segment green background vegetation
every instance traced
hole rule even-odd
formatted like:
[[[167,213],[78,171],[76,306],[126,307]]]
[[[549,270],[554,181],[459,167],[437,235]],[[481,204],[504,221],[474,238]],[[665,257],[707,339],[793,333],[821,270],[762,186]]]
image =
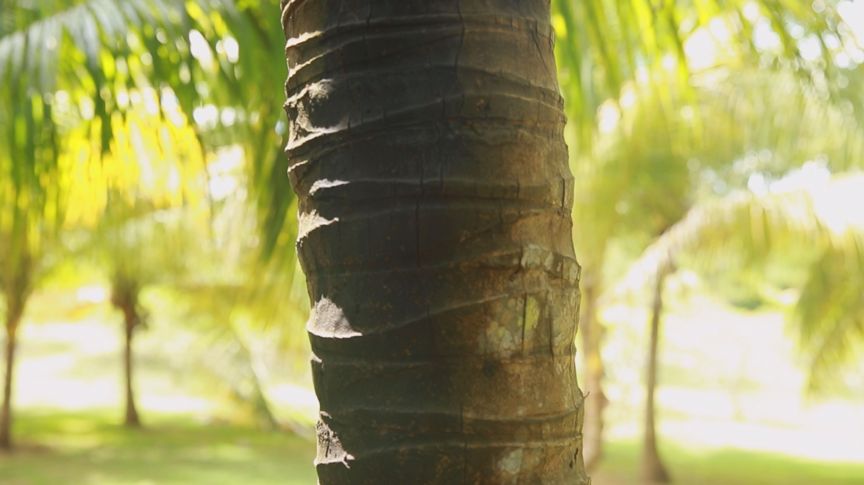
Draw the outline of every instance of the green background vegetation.
[[[286,72],[277,0],[62,0],[46,1],[0,0],[0,312],[6,329],[0,342],[17,341],[13,439],[16,451],[0,453],[0,483],[313,483],[315,401],[307,368],[306,291],[295,261],[296,209],[281,151],[288,124],[281,110]],[[606,399],[603,458],[592,473],[596,485],[638,483],[650,304],[656,274],[672,268],[664,288],[657,415],[660,453],[676,484],[863,484],[864,382],[864,216],[864,0],[796,0],[734,1],[555,0],[552,21],[558,36],[556,55],[569,124],[567,134],[575,180],[574,236],[583,270],[583,327],[593,337],[579,343],[582,388]],[[135,387],[143,429],[123,428],[123,331],[132,328]],[[593,387],[591,372],[602,374],[602,389]]]

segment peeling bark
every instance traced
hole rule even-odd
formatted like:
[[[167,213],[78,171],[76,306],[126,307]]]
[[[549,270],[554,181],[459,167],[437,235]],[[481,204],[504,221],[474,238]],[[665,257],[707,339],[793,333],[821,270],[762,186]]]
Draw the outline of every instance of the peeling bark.
[[[582,394],[576,383],[574,341],[578,317],[578,268],[571,239],[573,186],[563,136],[564,119],[552,50],[549,4],[547,0],[282,0],[288,70],[286,111],[292,123],[288,149],[291,180],[300,202],[298,249],[313,308],[309,323],[314,381],[321,408],[316,463],[320,484],[587,484],[582,455]]]

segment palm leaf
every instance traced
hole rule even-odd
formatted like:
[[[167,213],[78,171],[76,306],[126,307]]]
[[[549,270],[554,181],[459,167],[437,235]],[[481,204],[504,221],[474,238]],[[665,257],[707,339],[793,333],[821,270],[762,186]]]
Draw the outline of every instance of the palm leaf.
[[[860,188],[864,186],[864,174],[851,174],[809,186],[784,189],[759,195],[744,191],[695,206],[686,216],[657,239],[647,248],[614,288],[604,296],[604,300],[619,297],[646,287],[657,273],[687,255],[698,255],[698,261],[710,261],[713,252],[727,252],[735,245],[764,258],[781,246],[814,248],[821,254],[810,266],[800,292],[793,319],[801,348],[810,359],[810,388],[817,388],[824,377],[837,370],[839,365],[849,361],[864,339],[864,218],[851,212],[841,213],[837,208],[860,206]]]
[[[562,73],[561,82],[571,126],[578,135],[578,151],[585,152],[591,149],[599,108],[607,100],[620,98],[622,86],[635,82],[645,85],[656,83],[663,85],[662,77],[674,76],[686,86],[693,71],[686,49],[689,40],[697,33],[705,33],[717,25],[723,25],[729,37],[723,41],[743,61],[757,65],[771,65],[799,73],[802,79],[822,80],[832,68],[835,56],[842,52],[842,48],[823,49],[820,59],[806,60],[802,56],[797,44],[811,37],[819,39],[831,34],[843,45],[849,45],[853,40],[832,3],[828,3],[824,11],[817,16],[804,4],[795,0],[759,0],[755,2],[708,0],[690,2],[637,0],[554,0],[558,60]],[[754,32],[766,28],[781,41],[782,49],[776,50],[758,44]]]
[[[213,126],[196,125],[203,152],[231,143],[243,143],[248,151],[250,192],[256,196],[264,229],[264,252],[274,253],[277,246],[291,260],[290,251],[284,244],[288,211],[293,197],[282,168],[279,136],[274,129],[282,115],[279,109],[285,66],[281,53],[282,40],[277,15],[267,15],[267,10],[276,11],[276,0],[237,3],[232,0],[208,0],[201,2],[177,2],[162,0],[87,0],[62,9],[69,2],[47,2],[32,12],[12,9],[12,16],[20,22],[5,24],[0,34],[0,97],[14,106],[17,99],[38,96],[49,106],[61,104],[53,95],[60,90],[69,93],[65,106],[57,106],[56,113],[77,113],[77,124],[87,122],[103,153],[108,151],[114,137],[112,118],[125,113],[124,99],[132,92],[156,91],[161,109],[165,109],[165,94],[176,100],[185,119],[192,122],[200,108],[210,106],[219,111],[230,108],[237,113],[224,128],[218,118]],[[8,145],[9,158],[0,155],[0,165],[16,171],[37,170],[21,161],[22,148],[15,140],[34,138],[26,129],[9,130],[5,140],[0,139],[0,146]],[[68,126],[70,117],[42,119],[43,125]],[[79,112],[75,105],[92,104],[92,115]],[[16,109],[0,121],[20,119]],[[243,55],[236,55],[239,45],[243,45]],[[208,56],[216,62],[203,62]],[[273,66],[272,71],[260,66]]]

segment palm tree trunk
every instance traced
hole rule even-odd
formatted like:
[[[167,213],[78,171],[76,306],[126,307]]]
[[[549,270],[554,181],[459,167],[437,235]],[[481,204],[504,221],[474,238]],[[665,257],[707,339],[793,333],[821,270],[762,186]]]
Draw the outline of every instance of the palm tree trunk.
[[[586,390],[584,433],[585,445],[585,465],[587,470],[592,471],[603,457],[603,412],[607,402],[603,389],[602,380],[604,372],[601,353],[601,336],[602,328],[597,318],[598,286],[592,279],[589,283],[588,278],[583,278],[582,297],[582,310],[579,329],[582,345],[582,362],[585,379],[584,385]]]
[[[641,468],[641,474],[644,481],[650,483],[666,483],[670,481],[669,475],[659,455],[656,438],[655,388],[657,384],[658,362],[658,350],[661,318],[663,309],[663,293],[665,278],[668,270],[660,269],[656,277],[650,327],[649,353],[647,361],[644,439]]]
[[[22,312],[12,309],[7,316],[8,319],[6,323],[5,360],[2,406],[0,410],[0,450],[7,451],[12,450],[12,444],[11,431],[13,419],[12,410],[12,405],[15,365],[15,356],[17,345],[17,331],[20,321]]]
[[[574,340],[578,317],[578,269],[571,239],[572,182],[563,135],[564,117],[557,83],[548,0],[379,1],[282,0],[289,69],[286,110],[292,123],[288,150],[291,179],[300,202],[298,246],[313,308],[307,327],[311,338],[313,377],[321,408],[316,463],[321,485],[401,483],[432,484],[515,483],[585,484],[581,432],[583,396],[576,383]]]
[[[137,408],[134,387],[134,363],[133,346],[135,330],[139,322],[139,316],[133,305],[123,308],[124,318],[124,372],[125,406],[124,425],[128,428],[137,428],[141,426],[141,422]]]

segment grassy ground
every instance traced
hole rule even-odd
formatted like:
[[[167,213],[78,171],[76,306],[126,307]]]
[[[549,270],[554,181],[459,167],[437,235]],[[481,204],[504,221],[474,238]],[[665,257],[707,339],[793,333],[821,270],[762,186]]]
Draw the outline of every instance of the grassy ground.
[[[16,388],[16,454],[0,456],[0,485],[89,484],[315,484],[312,441],[286,433],[273,433],[235,423],[252,422],[226,404],[217,379],[203,369],[224,361],[222,354],[209,355],[210,341],[198,339],[171,322],[156,321],[139,339],[137,379],[145,430],[127,431],[117,425],[121,416],[120,364],[120,328],[112,312],[59,320],[48,314],[56,299],[35,301],[33,315],[46,312],[44,318],[28,321],[22,329]],[[696,313],[678,309],[667,317],[664,353],[664,385],[659,389],[661,450],[676,485],[864,485],[864,418],[861,400],[807,402],[800,397],[801,373],[789,364],[792,350],[784,341],[782,316],[773,314],[738,315],[701,302]],[[646,316],[626,313],[608,337],[609,394],[607,459],[593,475],[593,485],[636,485],[642,403],[640,343]],[[317,406],[307,384],[271,386],[270,398],[283,422],[309,423]]]
[[[58,413],[43,414],[30,412],[20,416],[18,433],[22,447],[13,455],[0,455],[0,482],[5,485],[102,484],[270,484],[304,485],[316,483],[311,464],[314,446],[310,441],[289,434],[266,432],[248,428],[198,423],[187,417],[170,416],[152,417],[148,428],[140,431],[127,431],[116,425],[113,413]],[[678,446],[665,446],[662,451],[676,483],[682,485],[864,485],[864,464],[836,464],[801,460],[782,455],[732,450],[701,452]],[[613,442],[608,447],[606,460],[592,478],[595,485],[637,485],[638,446],[633,442]]]
[[[751,452],[733,449],[696,452],[692,449],[676,445],[662,447],[661,452],[674,483],[680,485],[855,485],[864,485],[864,463],[834,463],[810,461],[779,454]],[[639,446],[634,442],[610,442],[605,460],[592,478],[594,485],[633,485],[638,483]]]
[[[20,444],[19,450],[10,455],[0,455],[0,483],[5,485],[108,484],[271,484],[306,485],[315,483],[312,461],[315,446],[309,441],[286,434],[222,425],[203,425],[182,417],[150,417],[148,428],[140,431],[128,431],[116,425],[116,417],[108,414],[40,414],[28,413],[20,416],[17,429]]]

